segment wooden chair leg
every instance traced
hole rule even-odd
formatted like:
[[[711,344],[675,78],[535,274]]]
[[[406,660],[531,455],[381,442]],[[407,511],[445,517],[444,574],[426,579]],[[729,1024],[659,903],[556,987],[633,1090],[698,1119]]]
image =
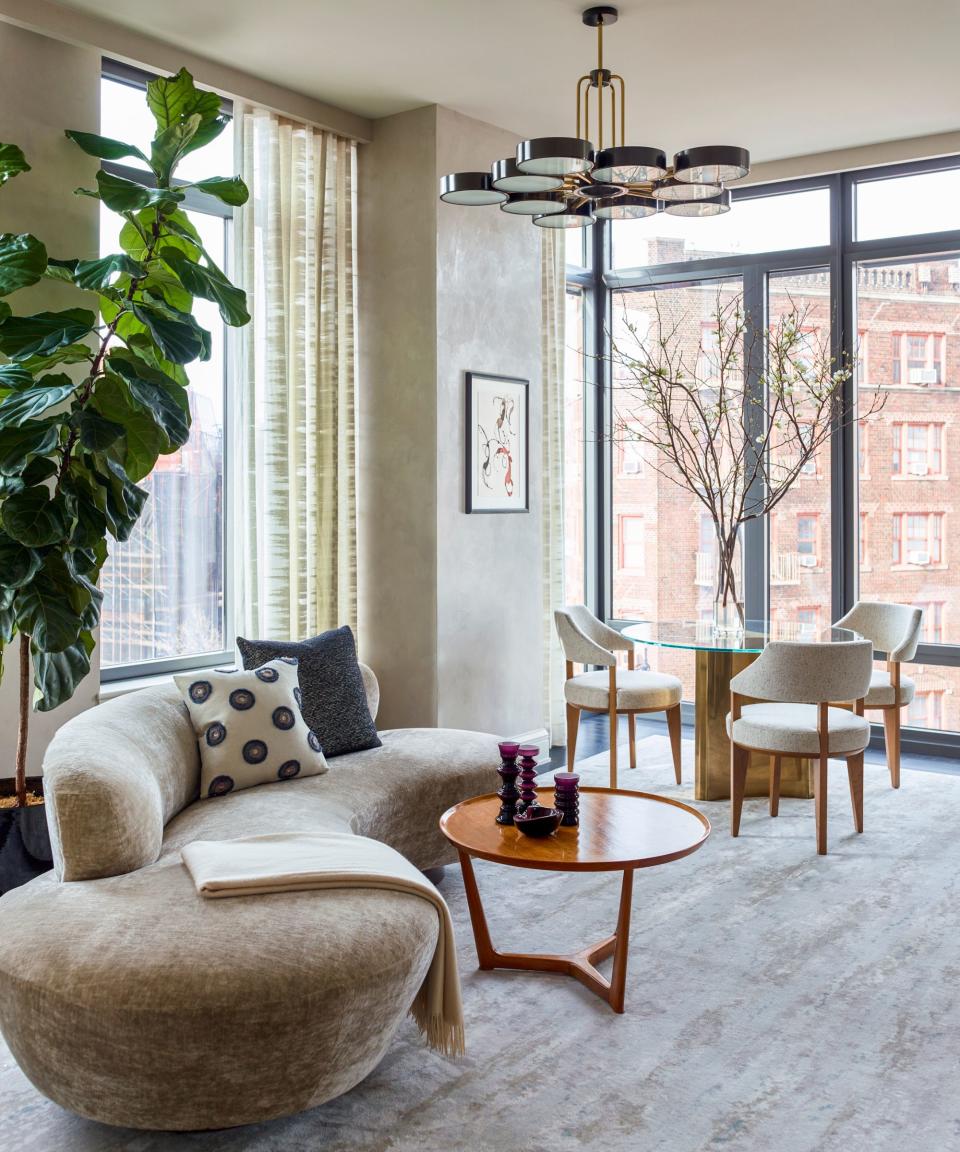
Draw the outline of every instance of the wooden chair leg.
[[[626,715],[628,728],[629,740],[629,761],[631,769],[636,769],[636,730],[635,726],[636,718],[635,713],[629,712]]]
[[[575,757],[580,715],[580,709],[568,703],[566,707],[567,751],[567,772],[574,772]]]
[[[863,833],[863,797],[864,775],[864,756],[862,752],[847,759],[848,774],[852,808],[855,828],[858,833]]]
[[[617,787],[618,768],[617,763],[618,717],[616,710],[614,697],[614,702],[609,711],[610,727],[610,751],[609,774],[609,785],[612,789]]]
[[[681,707],[679,703],[666,711],[670,741],[675,772],[676,784],[681,785],[682,779],[681,756],[682,752],[681,729]]]
[[[828,759],[826,755],[822,755],[818,760],[815,768],[814,787],[815,813],[817,852],[822,855],[827,854],[827,797]]]
[[[897,790],[900,786],[900,742],[901,738],[900,727],[900,707],[893,707],[883,709],[883,719],[887,760],[892,787]]]
[[[730,786],[731,802],[731,836],[737,837],[739,832],[749,759],[749,750],[739,747],[731,742],[731,782]]]
[[[771,817],[777,817],[778,815],[781,781],[781,762],[782,758],[778,755],[773,757],[771,761],[770,778],[770,785],[769,808]]]

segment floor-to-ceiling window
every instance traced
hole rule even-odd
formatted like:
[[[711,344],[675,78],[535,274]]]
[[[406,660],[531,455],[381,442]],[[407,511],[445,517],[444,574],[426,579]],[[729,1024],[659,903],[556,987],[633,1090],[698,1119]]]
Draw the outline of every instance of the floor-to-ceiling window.
[[[731,213],[704,220],[667,216],[597,225],[567,242],[593,257],[592,281],[579,274],[574,287],[589,301],[590,323],[602,357],[610,357],[620,339],[641,339],[657,314],[677,320],[678,338],[690,354],[709,359],[711,319],[719,300],[739,294],[754,334],[789,313],[801,316],[803,337],[851,368],[844,419],[765,523],[751,525],[745,537],[747,614],[794,621],[811,634],[843,613],[858,597],[908,601],[924,609],[923,645],[908,673],[917,680],[917,699],[907,718],[918,746],[950,748],[960,725],[960,522],[950,479],[960,451],[960,167],[960,159],[865,171],[737,191]],[[629,440],[630,423],[648,417],[632,408],[614,363],[587,371],[582,409],[596,420],[599,447],[577,457],[577,485],[582,491],[585,592],[593,608],[610,619],[696,619],[707,616],[712,575],[712,531],[695,500],[659,473],[648,453]],[[658,657],[684,680],[686,698],[692,698],[692,657],[677,654]],[[883,406],[864,422],[855,418],[860,413]]]
[[[103,604],[99,637],[103,677],[107,679],[222,659],[231,647],[226,580],[225,420],[226,330],[215,303],[197,298],[193,314],[212,336],[212,356],[188,365],[192,422],[190,441],[174,454],[160,457],[154,470],[141,484],[150,494],[141,518],[128,541],[111,543],[110,555],[102,573]],[[147,152],[156,127],[145,100],[145,77],[120,65],[106,64],[101,83],[101,130],[103,135],[138,145]],[[226,267],[231,209],[213,198],[190,193],[185,206],[211,260],[222,268]],[[233,173],[233,144],[230,124],[210,146],[186,157],[177,176],[186,180]],[[101,211],[101,254],[118,251],[121,221],[113,212]],[[133,159],[134,178],[142,178],[145,165]],[[122,175],[122,166],[109,166]]]

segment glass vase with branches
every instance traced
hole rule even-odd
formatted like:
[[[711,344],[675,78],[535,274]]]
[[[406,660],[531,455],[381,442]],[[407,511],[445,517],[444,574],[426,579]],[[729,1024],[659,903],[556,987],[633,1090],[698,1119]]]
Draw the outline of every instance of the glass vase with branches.
[[[668,315],[656,291],[651,291],[645,326],[625,313],[611,337],[612,386],[615,394],[613,440],[622,445],[641,446],[653,470],[690,493],[708,514],[715,538],[714,627],[719,634],[742,631],[746,622],[739,559],[744,524],[771,514],[836,430],[855,419],[867,420],[883,406],[884,397],[878,396],[855,416],[845,403],[844,391],[852,372],[844,359],[838,361],[819,328],[811,322],[810,306],[790,300],[780,316],[768,324],[754,323],[745,309],[742,294],[718,292],[709,323],[703,325],[696,340],[690,338],[690,314]]]

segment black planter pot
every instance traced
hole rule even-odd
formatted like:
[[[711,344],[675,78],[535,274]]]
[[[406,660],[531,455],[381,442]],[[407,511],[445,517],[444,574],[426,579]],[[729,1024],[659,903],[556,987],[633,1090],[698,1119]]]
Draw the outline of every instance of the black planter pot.
[[[45,805],[38,804],[17,808],[0,808],[0,895],[29,881],[52,868],[52,853],[46,819]]]

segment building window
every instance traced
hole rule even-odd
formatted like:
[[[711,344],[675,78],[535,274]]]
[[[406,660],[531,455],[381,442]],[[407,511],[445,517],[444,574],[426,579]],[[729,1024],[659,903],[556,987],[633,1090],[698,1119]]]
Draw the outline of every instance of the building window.
[[[192,424],[189,442],[173,455],[161,456],[153,473],[140,484],[151,494],[141,518],[127,542],[113,542],[102,575],[103,602],[100,637],[102,677],[107,680],[216,662],[232,656],[232,629],[227,617],[225,479],[226,330],[215,303],[197,298],[193,310],[198,322],[212,333],[212,356],[208,362],[197,361],[187,366]],[[126,69],[119,80],[106,71],[101,81],[101,130],[104,135],[131,143],[148,152],[154,126],[145,98],[144,83],[134,83]],[[189,196],[183,205],[211,259],[229,274],[231,209],[210,197]],[[232,133],[230,124],[209,149],[188,157],[180,174],[193,179],[233,172]],[[101,256],[119,251],[119,221],[113,213],[101,212]],[[144,164],[134,160],[132,177],[142,179]],[[125,174],[122,165],[104,165],[119,175]]]
[[[643,458],[643,445],[631,429],[636,426],[626,424],[618,435],[619,449],[618,454],[620,475],[626,477],[642,475],[644,463]]]
[[[800,557],[800,563],[802,567],[818,567],[820,551],[819,530],[819,517],[816,513],[806,515],[798,515],[796,520],[797,536],[797,552]]]
[[[943,642],[943,621],[945,605],[943,601],[915,601],[916,606],[922,610],[923,614],[921,629],[921,642],[931,644],[938,644]]]
[[[859,515],[859,563],[861,568],[869,568],[868,513],[862,512]]]
[[[818,634],[820,629],[820,616],[821,610],[819,606],[804,606],[796,609],[796,620],[801,634],[805,637]]]
[[[943,364],[945,336],[938,333],[892,333],[892,380],[894,385],[908,385],[921,387],[942,385],[944,381]]]
[[[924,566],[940,564],[942,560],[943,512],[931,513],[898,513],[893,516],[892,547],[892,563],[896,565]]]
[[[924,728],[938,729],[942,728],[943,718],[943,697],[944,693],[942,689],[925,691],[918,691],[908,708],[908,716],[907,721],[909,725]]]
[[[869,437],[870,435],[869,426],[862,422],[858,425],[857,432],[858,456],[858,470],[860,478],[869,478]]]
[[[645,537],[643,517],[638,515],[623,515],[619,517],[620,529],[620,568],[642,573],[644,567],[644,551]]]
[[[913,477],[939,476],[943,474],[943,455],[942,451],[943,427],[940,423],[894,423],[893,427],[892,454],[892,470],[894,475]]]

